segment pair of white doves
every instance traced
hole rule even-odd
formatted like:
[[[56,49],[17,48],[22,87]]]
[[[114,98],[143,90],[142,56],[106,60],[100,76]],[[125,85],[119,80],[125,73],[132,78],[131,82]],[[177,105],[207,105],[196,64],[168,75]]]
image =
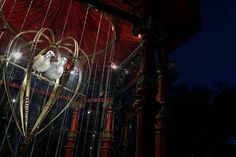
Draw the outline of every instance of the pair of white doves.
[[[61,57],[63,58],[56,62],[51,62],[50,60],[52,56],[56,56],[55,55],[53,51],[48,51],[45,55],[41,55],[36,58],[35,56],[32,67],[34,71],[38,71],[36,72],[41,73],[45,72],[47,77],[53,80],[55,80],[59,79],[62,75],[64,71],[64,65],[66,64],[67,60],[65,57]]]

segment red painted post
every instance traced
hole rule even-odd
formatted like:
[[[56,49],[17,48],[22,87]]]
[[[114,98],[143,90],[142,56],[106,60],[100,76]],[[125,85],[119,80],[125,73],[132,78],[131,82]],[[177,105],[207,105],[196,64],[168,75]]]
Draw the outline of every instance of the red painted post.
[[[154,157],[155,153],[155,114],[154,116],[156,105],[156,100],[155,102],[157,89],[156,84],[156,70],[155,53],[156,53],[154,41],[152,33],[149,29],[146,34],[143,38],[145,42],[143,46],[143,58],[142,56],[140,71],[138,75],[138,79],[136,87],[137,99],[134,104],[134,108],[136,112],[136,148],[135,157]]]
[[[168,153],[170,148],[168,144],[168,131],[169,133],[168,126],[168,110],[166,104],[167,106],[167,77],[168,67],[167,59],[164,52],[162,52],[159,62],[160,62],[159,69],[157,70],[158,80],[157,79],[158,87],[158,93],[156,97],[156,101],[159,102],[160,106],[160,111],[156,113],[155,135],[155,157],[168,157],[169,155]]]
[[[113,134],[112,136],[113,132],[113,113],[112,104],[110,104],[112,103],[108,104],[107,108],[106,119],[105,128],[103,134],[102,144],[101,149],[101,157],[111,157],[112,146]]]
[[[71,122],[70,128],[67,139],[67,143],[65,147],[64,148],[65,154],[64,152],[64,157],[73,157],[73,153],[75,141],[78,127],[78,123],[79,117],[78,119],[79,113],[79,108],[78,106],[74,106],[76,107],[74,108]]]
[[[130,116],[130,112],[126,111],[124,114],[125,114],[124,117],[123,126],[122,128],[121,141],[122,154],[121,157],[126,157],[130,156],[128,154],[128,136],[129,126]]]

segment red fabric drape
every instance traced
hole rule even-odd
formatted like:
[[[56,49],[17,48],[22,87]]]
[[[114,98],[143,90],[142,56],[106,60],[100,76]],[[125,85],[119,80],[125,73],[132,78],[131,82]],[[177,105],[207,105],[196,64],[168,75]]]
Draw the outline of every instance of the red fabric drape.
[[[76,1],[72,0],[72,3],[70,7],[70,0],[52,0],[52,2],[43,27],[48,27],[54,30],[57,40],[61,37],[65,23],[66,22],[64,36],[69,35],[75,38],[80,43],[81,34],[85,17],[87,6],[83,5]],[[27,11],[30,5],[31,0],[22,0],[14,2],[16,0],[7,0],[3,7],[3,12],[6,19],[11,28],[18,33],[22,27],[22,29],[22,30],[37,29],[41,28],[50,2],[49,0],[34,0],[28,13],[27,18],[26,15]],[[117,38],[115,58],[118,63],[125,59],[135,48],[138,44],[139,40],[131,35],[131,24],[120,19],[116,19],[117,33]],[[101,12],[94,9],[90,9],[88,14],[86,27],[85,27],[83,40],[81,44],[81,48],[88,54],[94,53],[95,41]],[[108,29],[110,22],[108,15],[104,13],[101,24],[100,33],[98,38],[97,51],[105,48],[106,44]],[[109,40],[111,41],[115,33],[111,31]],[[69,11],[69,15],[66,23],[67,12]],[[22,26],[25,16],[26,18],[24,25]]]

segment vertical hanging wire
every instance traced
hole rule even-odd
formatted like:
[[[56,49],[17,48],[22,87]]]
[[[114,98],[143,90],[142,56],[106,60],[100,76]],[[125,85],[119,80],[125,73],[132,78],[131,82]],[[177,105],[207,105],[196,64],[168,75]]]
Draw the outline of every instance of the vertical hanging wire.
[[[111,96],[109,90],[110,92],[110,87],[111,77],[112,69],[110,68],[108,68],[108,72],[106,82],[105,98],[106,99],[108,99],[106,98]],[[113,60],[115,49],[115,44],[114,44],[111,50],[111,53],[109,61],[111,64],[113,61]]]
[[[22,31],[27,18],[31,8],[34,0],[31,0],[30,3],[29,7],[28,8],[25,16],[22,24],[19,32],[21,32]]]
[[[34,138],[33,144],[31,148],[31,150],[30,157],[32,157],[34,149],[35,144],[37,137],[37,133]],[[49,86],[47,86],[47,88],[45,96],[43,102],[44,105],[46,102],[49,89]],[[32,91],[31,98],[30,99],[30,103],[32,99],[32,97],[33,97],[36,84],[36,80],[34,83],[34,85]]]
[[[99,22],[98,26],[97,33],[95,41],[95,45],[93,54],[91,63],[92,65],[91,64],[92,68],[91,66],[91,72],[89,75],[89,76],[88,80],[91,81],[91,74],[92,73],[94,65],[95,55],[97,46],[98,38],[100,31],[102,17],[103,13],[101,13]],[[90,84],[88,84],[86,92],[86,95],[88,95],[88,92],[90,88]],[[84,154],[84,148],[83,146],[82,154]],[[86,106],[87,100],[87,98],[84,103]],[[83,116],[84,116],[85,108],[84,108],[83,112]]]
[[[79,43],[79,48],[81,48],[82,43],[84,35],[85,29],[87,22],[88,13],[90,8],[91,7],[87,6],[86,12],[83,24],[82,31],[81,30],[81,35]],[[80,56],[80,52],[79,50],[79,54]]]
[[[80,115],[82,111],[81,121],[80,119],[81,124],[78,132],[76,146],[75,152],[75,156],[77,156],[79,143],[81,141],[79,141],[82,129],[82,127],[84,116],[84,112],[86,111],[82,110],[84,111],[79,110],[79,115]],[[89,9],[91,8],[87,7],[85,16],[83,24],[82,33],[81,31],[81,36],[79,44],[79,46],[80,48],[83,40],[85,28],[87,23],[87,19],[89,11]],[[85,75],[83,76],[87,76],[88,72],[88,66],[85,71]],[[88,89],[87,88],[86,95],[87,95],[88,91],[87,93]],[[88,81],[90,81],[89,79]]]
[[[17,154],[20,143],[22,136],[20,134],[16,148],[16,150],[14,154],[15,157]]]
[[[49,10],[51,6],[51,4],[53,0],[50,0],[49,4],[47,8],[47,10],[44,17],[41,27],[41,29],[42,29],[45,23]],[[27,15],[28,16],[31,6],[32,8],[33,0],[31,0],[30,6],[28,8],[26,16],[25,16],[23,24],[24,26],[24,24],[26,20]],[[25,105],[25,116],[27,114],[28,115],[27,111],[29,111],[29,104],[27,105]],[[25,126],[27,132],[27,130],[28,116],[26,116],[25,121]],[[20,33],[22,31],[23,27],[23,26],[22,26],[20,30]],[[30,100],[29,102],[31,102]]]
[[[69,111],[67,108],[66,110],[63,117],[62,127],[60,133],[57,145],[55,156],[56,157],[61,155],[61,153],[60,153],[62,148],[64,133],[65,135],[65,131],[67,124],[67,120]],[[75,82],[72,82],[69,88],[71,89],[73,87],[74,83]],[[73,95],[69,93],[68,93],[67,97],[68,96],[69,98]],[[68,98],[67,102],[68,104],[69,100]]]
[[[27,16],[33,3],[33,0],[32,0],[29,7],[27,11],[27,13],[24,19],[24,21],[21,26],[21,31],[23,29]],[[8,126],[6,132],[6,136],[5,134],[4,139],[2,143],[0,151],[2,148],[3,144],[5,140],[5,138],[7,135],[8,130],[10,125],[9,124]],[[42,25],[43,27],[47,14],[48,13],[46,13],[43,24]],[[12,117],[12,115],[9,121],[9,123],[10,124]],[[13,6],[11,10],[10,12],[12,12],[13,8]],[[49,6],[47,12],[49,10],[50,4]],[[12,68],[11,75],[13,71],[13,70]],[[11,14],[8,14],[8,18],[9,16]],[[31,97],[32,99],[32,94]],[[35,84],[34,85],[35,87]],[[13,115],[13,112],[12,113]]]
[[[15,0],[13,3],[13,4],[9,13],[6,19],[8,19],[8,18],[10,14],[13,10],[14,7],[17,0]],[[3,6],[4,7],[6,0],[4,0],[1,6],[0,10],[2,11]]]
[[[108,46],[110,34],[111,25],[109,24],[108,32],[107,37],[105,52],[103,60],[103,64],[101,77],[99,87],[99,97],[100,99],[100,94],[103,90],[103,84],[105,71],[106,63],[105,65],[107,58]],[[94,121],[95,121],[95,126],[94,124],[93,132],[96,132],[97,129],[99,124],[97,123],[99,123],[98,118],[99,120],[99,109],[101,104],[100,103],[99,101],[96,105],[96,109]],[[92,139],[91,146],[92,148],[96,148],[95,147],[95,145],[94,147],[96,138],[97,135],[95,133]],[[94,149],[93,150],[93,151],[90,151],[90,157],[92,157],[93,156]],[[99,150],[96,151],[99,152]]]
[[[97,74],[98,66],[98,58],[96,62],[96,67],[94,79],[93,84],[91,98],[93,99],[95,96],[94,92],[94,88],[96,85]],[[89,116],[89,118],[87,122],[86,132],[85,139],[86,137],[87,139],[87,134],[88,130],[90,130],[89,126],[88,128],[90,121],[90,117],[92,116]],[[93,109],[92,108],[92,105],[93,101],[90,102],[89,110]],[[90,155],[93,149],[92,145],[92,141],[91,142],[90,150]],[[96,125],[96,121],[94,121],[94,128]],[[93,133],[93,131],[89,132],[92,133]],[[86,139],[85,140],[86,143]]]
[[[0,10],[2,11],[2,9],[5,4],[6,0],[4,0],[1,6]],[[17,0],[15,0],[15,1],[16,1]]]
[[[73,0],[70,0],[69,8],[67,12],[65,23],[63,27],[62,33],[60,39],[61,41],[64,35],[65,30],[66,28],[69,15],[71,9],[71,5]]]
[[[46,12],[42,23],[41,28],[43,28],[47,17],[51,6],[53,0],[50,0],[48,7]]]
[[[5,134],[1,143],[0,149],[0,153],[1,152],[6,139],[8,135],[7,136],[9,128],[12,120],[13,114],[13,112],[12,112],[10,117],[9,120],[9,121],[6,127],[5,128]]]
[[[7,21],[15,6],[15,4],[17,0],[15,0],[13,3],[13,4],[9,13],[6,18],[6,22]],[[4,0],[4,1],[1,6],[0,10],[3,14],[2,8],[4,7],[6,0]],[[0,40],[5,32],[4,30],[3,30],[0,35]],[[12,34],[10,38],[11,40],[12,36]]]
[[[29,7],[28,7],[26,15],[25,15],[23,23],[21,25],[20,32],[21,32],[23,28],[27,17],[33,3],[33,0],[31,0]],[[16,0],[15,0],[9,14],[8,13],[7,20],[8,18],[9,17],[11,12],[12,12],[16,2]],[[21,121],[22,123],[22,128],[23,134],[25,131],[25,130],[24,126],[23,121]],[[10,78],[14,69],[14,67],[13,65],[10,76]],[[14,113],[15,115],[15,111],[12,111],[12,115],[11,115],[12,117]],[[17,92],[17,97],[19,97],[19,92]],[[17,125],[18,127],[18,123],[15,119]],[[12,109],[14,110],[14,108],[15,104]],[[10,128],[7,128],[7,132],[8,130]],[[2,146],[0,149],[1,151]],[[12,40],[12,35],[11,38]],[[10,120],[9,123],[11,122]],[[8,126],[10,126],[9,124]]]
[[[21,32],[23,29],[27,18],[31,8],[33,4],[34,0],[31,0],[30,3],[29,8],[28,6],[27,12],[25,16],[19,32]],[[30,102],[29,104],[25,104],[25,125],[24,123],[25,129],[26,134],[27,132],[28,117],[29,106]],[[41,26],[41,29],[44,25],[44,23],[47,17],[48,12],[50,8],[52,0],[50,0],[49,5],[48,5],[46,13],[44,17],[43,22]],[[31,102],[31,101],[32,100],[28,101]],[[32,94],[31,97],[32,99]]]
[[[11,120],[15,113],[16,112],[12,110],[15,108],[15,102],[14,105],[12,109],[11,115],[9,119],[9,122],[5,131],[6,133],[4,136],[3,140],[0,147],[0,152],[1,152],[3,145],[4,144],[7,133],[10,126]],[[12,12],[15,6],[15,4],[17,0],[15,0],[8,15],[7,15],[6,19],[7,21]],[[10,73],[9,77],[11,78],[14,68],[14,65],[10,71]],[[1,12],[2,10],[2,9],[6,1],[7,0],[5,0],[1,6]],[[20,129],[19,124],[16,122],[16,124],[18,128],[19,129]],[[0,40],[1,38],[5,31],[1,33]],[[12,39],[13,35],[11,35],[10,40]],[[4,91],[4,97],[5,95],[5,89]],[[22,132],[20,130],[18,131]]]
[[[44,128],[39,131],[39,134],[41,132],[50,124],[58,117],[70,106],[68,106],[62,110],[56,117],[51,120],[49,124],[44,127]],[[88,76],[91,72],[90,73],[91,69],[90,71],[91,67],[90,64],[89,59],[85,53],[86,52],[84,52],[81,50],[78,51],[81,52],[82,52],[87,60],[88,66],[86,67],[89,72],[88,71]],[[89,81],[89,76],[87,80],[86,78],[86,84],[82,89],[82,91],[84,91],[86,86],[87,86],[87,85]],[[86,94],[84,94],[84,97],[86,97]],[[87,75],[87,71],[85,71],[86,73]]]
[[[11,145],[8,137],[7,138],[7,143],[10,150],[12,157],[14,154],[14,153]]]
[[[46,148],[45,152],[45,156],[43,157],[47,157],[48,150],[51,138],[52,131],[54,130],[54,127],[52,126],[49,133],[49,136]]]
[[[67,108],[67,114],[65,122],[65,126],[63,127],[61,139],[59,147],[59,152],[58,157],[62,156],[61,155],[61,153],[63,146],[63,142],[65,138],[63,137],[65,137],[65,133],[68,129],[67,128],[68,118],[69,114],[69,110]]]
[[[41,30],[43,28],[48,14],[53,0],[50,0],[49,5],[48,4],[47,10],[44,17],[42,24],[40,28]],[[46,101],[48,94],[49,88],[49,84],[47,84],[47,88],[45,96],[43,103],[42,107],[46,102]],[[35,84],[36,86],[36,81],[35,80],[33,89],[32,94],[33,92],[34,94]],[[36,140],[37,135],[36,133],[35,138]],[[32,148],[33,150],[34,147],[34,143]],[[33,94],[31,96],[31,100],[33,95]],[[34,142],[35,144],[35,141]]]
[[[64,113],[62,122],[61,125],[62,123],[61,128],[58,140],[55,154],[55,157],[57,157],[59,148],[59,145],[62,137],[60,136],[62,136],[62,132],[64,128],[65,118],[66,116],[67,118],[67,111],[68,111],[67,109]]]
[[[109,95],[110,97],[109,92],[109,82],[111,81],[108,81],[112,78],[110,77],[111,75],[111,68],[109,67],[107,71],[106,80],[104,96],[104,102],[105,104]],[[104,128],[105,117],[106,111],[105,106],[103,106],[101,118],[100,124],[100,128]],[[116,33],[114,30],[115,40],[114,45],[112,45],[110,52],[109,63],[113,62],[112,61],[113,56],[114,54],[116,39]],[[103,136],[103,132],[102,130],[99,134],[98,146],[98,150],[97,151],[99,152],[101,148],[101,145]],[[97,157],[100,157],[100,153],[97,153]]]
[[[69,15],[71,8],[72,0],[70,0],[69,8],[68,9],[65,22],[63,28],[62,34],[61,35],[60,39],[61,41],[64,35],[65,30],[66,28]],[[61,151],[61,147],[60,142],[63,143],[61,141],[61,137],[62,139],[64,134],[63,132],[63,136],[62,133],[64,128],[62,124],[62,128],[60,132],[60,137],[59,135],[60,138],[59,138],[57,146],[56,151],[55,157],[57,157],[58,151],[58,150]],[[66,109],[66,111],[64,115],[63,120],[63,122],[66,115],[66,123],[67,121],[67,115],[68,109]]]
[[[57,153],[56,153],[55,157],[56,157],[57,154],[58,154],[58,157],[62,156],[61,155],[61,151],[63,147],[63,142],[64,138],[63,138],[67,129],[66,127],[67,127],[68,120],[68,116],[69,112],[68,107],[66,110],[67,114],[65,123],[65,127],[61,126],[63,127],[62,130],[62,135],[60,136],[62,140],[60,140],[59,149],[59,153]],[[73,81],[70,86],[69,88],[71,89],[73,87],[74,83],[74,81]],[[69,92],[67,96],[68,96],[69,99],[72,95],[72,93],[70,94]],[[67,104],[69,101],[68,99]]]
[[[67,125],[68,121],[69,113],[70,113],[68,109],[67,110],[67,114],[65,122],[65,126],[64,126],[62,131],[61,140],[59,146],[59,150],[58,157],[60,157],[62,155],[61,152],[63,148],[63,142],[65,138],[65,134],[67,130],[68,131]]]
[[[79,130],[77,135],[77,139],[75,152],[75,156],[77,156],[78,152],[78,148],[80,141],[80,139],[79,141],[81,135],[83,123],[85,115],[85,107],[87,99],[85,99],[84,103],[83,100],[79,103],[82,103],[80,104],[80,108],[79,115],[81,115],[80,118],[81,116],[80,123],[81,121],[79,129],[76,130]],[[87,96],[88,94],[89,89],[87,88],[86,87],[85,95]],[[86,74],[90,73],[89,72],[88,68],[87,66],[85,73]],[[81,111],[82,106],[84,109]],[[90,77],[88,81],[89,83],[90,81]]]
[[[35,135],[33,142],[32,149],[31,147],[30,157],[34,156],[33,155],[35,143],[36,143],[37,135]]]
[[[83,123],[85,115],[85,107],[87,100],[86,98],[84,103],[83,101],[82,103],[84,104],[84,108],[81,112],[81,109],[80,112],[81,118],[80,122],[81,120],[80,128],[77,130],[79,130],[78,133],[77,141],[76,143],[75,156],[77,156],[78,152],[78,148],[80,141],[81,132],[82,132]],[[90,8],[88,7],[87,6],[86,13],[83,26],[82,32],[81,34],[80,45],[82,44],[84,33],[87,22],[87,19],[89,11]],[[87,66],[86,73],[87,75],[88,73],[88,82],[92,81],[91,80],[91,77],[92,67],[91,70],[90,74],[89,71],[87,70],[89,70]],[[90,87],[90,85],[89,83],[86,89],[85,94],[87,97],[89,89]],[[82,115],[81,114],[82,111]]]
[[[66,26],[68,18],[69,13],[70,11],[72,0],[70,2],[70,3],[67,13],[66,17],[66,21],[63,27],[63,30],[61,36],[61,40],[63,37]],[[52,0],[50,2],[46,13],[42,24],[41,27],[43,27],[46,20],[46,18],[48,14],[48,12],[52,2]]]
[[[98,60],[97,58],[95,68],[95,72],[93,73],[95,73],[93,77],[95,78],[93,78],[92,87],[90,99],[91,97],[91,99],[88,111],[91,111],[92,107],[93,100],[92,102],[92,100],[94,96],[94,90],[96,89],[94,89],[96,82],[98,67]],[[89,131],[90,133],[89,129],[90,117],[92,116],[91,114],[93,113],[90,113],[88,117],[85,129],[85,136],[84,134],[85,139],[84,142],[85,140],[82,150],[82,157],[84,156],[84,153],[86,148],[87,136],[89,136],[88,133]]]
[[[0,102],[0,108],[2,104],[6,94],[5,95],[5,90],[4,90],[2,95],[3,95]]]
[[[21,32],[23,28],[28,15],[33,3],[33,0],[30,3],[29,8],[28,6],[27,12],[24,18],[24,20],[21,26],[20,31]],[[6,129],[7,129],[6,132],[6,133],[3,140],[1,145],[0,150],[1,152],[6,136],[7,136],[8,128],[9,130],[11,120],[14,113],[13,110],[10,118],[9,123]],[[15,0],[8,15],[6,19],[8,19],[13,10],[14,7],[17,0]],[[46,17],[48,13],[49,8],[51,4],[52,0],[51,0],[49,6],[47,10],[47,12],[44,18],[44,20],[42,26],[43,26],[46,19]],[[12,74],[14,69],[14,66],[13,66],[10,73],[10,78]],[[3,5],[2,3],[1,10],[2,10],[4,3],[5,5],[5,0]],[[18,91],[17,97],[19,96],[19,92]],[[10,39],[12,39],[13,36],[12,35]],[[33,93],[34,89],[34,87],[32,92],[33,94],[34,92]],[[36,83],[35,81],[34,86],[35,88],[35,83]],[[31,98],[32,100],[32,95],[33,95],[32,93]],[[20,137],[19,139],[21,139],[21,134]],[[17,153],[17,149],[16,152],[14,153]]]
[[[34,82],[33,89],[32,90],[32,94],[30,98],[30,102],[31,101],[35,90],[36,82]],[[20,142],[21,138],[21,133],[19,136],[19,143],[16,148],[15,155],[16,155],[18,147],[19,147]],[[35,136],[35,138],[36,138],[36,137]],[[35,139],[34,138],[34,140],[35,140]],[[35,144],[35,141],[34,142]],[[34,144],[33,145],[34,147]],[[32,148],[33,148],[33,147],[32,146]]]

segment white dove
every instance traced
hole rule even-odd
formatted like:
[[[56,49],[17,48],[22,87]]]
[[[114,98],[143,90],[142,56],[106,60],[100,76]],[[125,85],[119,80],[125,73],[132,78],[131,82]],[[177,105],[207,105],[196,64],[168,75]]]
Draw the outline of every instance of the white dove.
[[[39,73],[40,73],[44,72],[48,70],[50,66],[50,59],[52,56],[56,56],[55,55],[53,51],[48,51],[45,55],[41,55],[37,57],[34,58],[33,64],[32,66],[33,70]]]
[[[62,59],[56,62],[51,62],[51,64],[49,68],[46,72],[46,76],[51,79],[54,80],[60,79],[60,78],[62,75],[64,71],[64,66],[67,62],[67,59],[64,57],[62,57]]]

